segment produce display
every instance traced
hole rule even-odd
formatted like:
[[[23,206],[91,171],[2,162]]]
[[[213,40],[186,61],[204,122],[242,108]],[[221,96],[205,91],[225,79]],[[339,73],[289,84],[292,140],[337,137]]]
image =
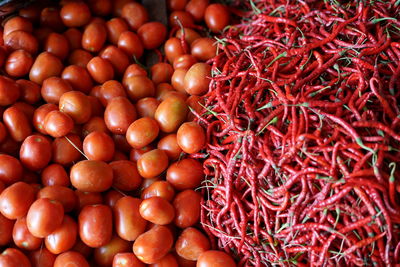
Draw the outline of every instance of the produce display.
[[[240,0],[222,1],[200,0],[166,0],[169,21],[167,26],[140,2],[132,0],[38,0],[3,19],[0,29],[0,163],[0,267],[129,266],[175,267],[300,266],[400,266],[400,104],[400,1],[327,1]]]

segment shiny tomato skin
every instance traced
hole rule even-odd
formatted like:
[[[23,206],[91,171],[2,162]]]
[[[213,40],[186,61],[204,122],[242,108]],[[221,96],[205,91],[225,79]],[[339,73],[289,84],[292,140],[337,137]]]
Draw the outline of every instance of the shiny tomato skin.
[[[205,12],[204,19],[208,27],[212,32],[217,33],[221,31],[227,26],[229,25],[230,17],[229,11],[227,7],[225,5],[217,3],[213,3],[215,4],[211,4],[206,8]]]
[[[143,178],[139,174],[136,163],[128,160],[119,160],[115,161],[111,161],[110,165],[113,171],[113,187],[120,190],[125,191],[130,191],[138,189],[141,183]]]
[[[105,110],[104,115],[104,119],[108,129],[115,134],[126,134],[126,132],[131,123],[136,120],[137,116],[136,109],[132,103],[125,97],[117,97],[109,101]]]
[[[18,249],[14,248],[6,248],[0,255],[0,266],[5,267],[31,267],[30,261],[29,260],[25,254]]]
[[[48,251],[46,247],[43,247],[29,253],[29,258],[32,265],[32,267],[53,267],[54,262],[56,258],[56,255]]]
[[[53,267],[63,267],[71,265],[71,266],[84,267],[90,267],[89,263],[81,253],[74,251],[68,251],[58,255],[55,260],[54,265]]]
[[[115,150],[115,146],[112,138],[106,133],[98,131],[93,131],[84,138],[83,145],[83,149],[84,153],[90,160],[109,161],[112,159]]]
[[[161,259],[155,263],[154,264],[150,264],[149,267],[179,267],[178,263],[176,259],[173,254],[168,254]]]
[[[49,235],[45,237],[45,246],[51,253],[55,254],[59,254],[67,251],[71,249],[74,245],[76,241],[78,232],[78,226],[76,222],[71,216],[65,215],[63,219],[62,224],[54,231]]]
[[[196,160],[192,159],[185,159],[174,163],[169,166],[167,173],[166,180],[172,184],[174,188],[178,190],[193,189],[200,186],[201,182],[204,178],[204,175],[201,163]]]
[[[26,219],[27,221],[27,226],[30,232],[36,237],[43,238],[50,234],[60,226],[62,222],[64,215],[64,210],[62,205],[57,201],[46,198],[40,198],[33,202],[28,211]]]
[[[13,240],[15,245],[20,248],[26,250],[34,250],[39,249],[42,243],[42,238],[39,238],[32,235],[29,231],[27,227],[26,217],[22,217],[18,219],[15,222],[13,229]]]
[[[166,225],[172,222],[174,218],[175,214],[174,207],[164,198],[155,196],[147,199],[143,200],[139,207],[139,211],[142,217],[152,223],[160,225]]]
[[[237,266],[232,257],[225,253],[225,252],[213,250],[209,250],[205,252],[204,252],[199,256],[196,267],[208,267],[212,265],[212,266],[217,267],[235,267]]]
[[[155,263],[164,257],[168,253],[171,248],[173,244],[173,236],[169,227],[156,225],[156,226],[152,228],[138,237],[135,241],[133,245],[133,251],[138,259],[147,264],[151,264]]]
[[[50,161],[52,157],[52,151],[51,144],[48,138],[40,135],[31,135],[24,140],[21,146],[20,153],[20,159],[23,165],[30,170],[35,171],[42,169],[47,166]]]
[[[206,135],[204,130],[201,126],[194,122],[186,122],[181,125],[177,132],[177,142],[179,146],[184,152],[189,154],[196,153],[203,149],[206,143]]]
[[[176,195],[175,199],[173,200],[173,204],[175,211],[176,215],[174,219],[174,224],[179,227],[184,229],[188,227],[193,226],[199,221],[200,217],[200,211],[201,195],[193,190],[184,190]]]
[[[140,175],[145,178],[153,178],[159,175],[168,168],[168,157],[164,151],[159,149],[154,149],[141,155],[137,162],[138,170]]]
[[[59,76],[61,73],[64,67],[60,59],[54,55],[48,52],[43,52],[37,56],[30,70],[29,76],[30,80],[38,84],[42,84],[44,80],[45,80],[50,77],[55,76]]]
[[[4,111],[3,116],[3,121],[10,135],[15,141],[20,142],[24,141],[32,132],[32,129],[31,124],[29,119],[26,115],[21,109],[14,106],[11,106]]]
[[[141,197],[142,199],[146,199],[157,196],[157,197],[161,197],[168,201],[170,201],[174,198],[175,194],[174,188],[172,186],[169,182],[165,181],[156,181],[150,185],[142,191]]]
[[[96,193],[103,192],[107,190],[111,187],[113,179],[113,173],[111,167],[106,163],[102,161],[94,160],[84,160],[75,164],[71,169],[70,174],[71,184],[76,188],[83,191],[88,192],[92,192]]]
[[[112,222],[112,213],[111,208],[105,205],[89,205],[84,207],[81,211],[78,218],[79,230],[79,235],[82,241],[87,245],[94,248],[100,247],[106,245],[111,240],[112,236],[113,223]]]
[[[184,122],[188,109],[187,105],[183,99],[175,96],[171,96],[161,102],[157,109],[155,113],[155,118],[159,124],[160,130],[167,133],[171,133],[177,130],[180,125]]]
[[[0,76],[0,106],[7,106],[12,104],[16,102],[17,101],[21,94],[18,84],[13,80],[5,76]]]
[[[89,7],[83,2],[71,2],[66,4],[61,8],[60,12],[60,16],[64,24],[68,27],[80,27],[85,25],[89,22],[91,17],[91,13]]]
[[[130,145],[134,148],[138,149],[150,144],[152,142],[157,138],[159,131],[159,127],[157,121],[151,118],[147,117],[143,117],[133,122],[128,128],[126,135],[127,140]]]
[[[7,218],[0,213],[0,246],[4,246],[8,244],[12,241],[12,236],[13,228],[15,221]]]
[[[125,253],[118,253],[114,256],[112,264],[112,267],[126,267],[130,266],[141,267],[145,267],[146,265],[138,259],[137,258],[134,254],[135,253],[127,252]]]
[[[123,253],[131,251],[131,246],[130,242],[127,241],[122,239],[116,235],[113,235],[112,239],[106,245],[99,247],[94,250],[94,257],[93,255],[94,260],[98,266],[104,266],[104,267],[112,265],[114,256],[119,253]]]
[[[192,227],[187,227],[189,228],[184,229],[178,238],[175,244],[175,248],[178,255],[188,260],[192,260],[193,261],[197,260],[200,255],[204,252],[210,249],[210,242],[206,236],[197,229]]]
[[[141,217],[139,210],[141,200],[130,196],[126,196],[119,199],[115,204],[113,209],[114,211],[114,222],[116,231],[119,237],[125,240],[129,241],[133,241],[141,234],[146,230],[147,221]]]
[[[78,199],[74,191],[70,188],[65,186],[57,185],[54,185],[50,186],[46,186],[40,189],[40,190],[37,194],[37,198],[48,198],[48,199],[57,201],[62,204],[65,212],[69,212],[73,210],[77,207],[78,203]]]
[[[36,196],[35,197],[35,192],[33,188],[28,184],[24,182],[16,182],[5,189],[1,192],[0,197],[0,211],[2,215],[9,219],[17,219],[22,217],[26,215],[31,205],[34,201]]]

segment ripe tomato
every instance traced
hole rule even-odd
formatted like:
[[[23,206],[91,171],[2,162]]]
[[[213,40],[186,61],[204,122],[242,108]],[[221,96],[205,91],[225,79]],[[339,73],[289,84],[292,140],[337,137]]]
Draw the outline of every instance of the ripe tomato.
[[[132,56],[137,59],[140,59],[142,56],[144,51],[144,47],[142,42],[138,35],[136,33],[129,31],[123,31],[119,36],[117,44],[119,49],[120,49],[126,53],[127,55]]]
[[[86,26],[82,36],[82,48],[90,52],[99,52],[102,48],[106,40],[107,36],[107,31],[105,25],[101,23],[95,22],[93,22]]]
[[[104,115],[104,119],[108,129],[115,134],[126,134],[128,128],[131,124],[137,117],[136,110],[133,104],[125,97],[116,97],[109,101],[105,110]]]
[[[124,32],[128,30],[128,25],[124,19],[116,17],[109,20],[106,24],[107,33],[108,41],[112,44],[117,45],[118,43],[119,36]]]
[[[116,231],[119,237],[125,240],[130,241],[134,241],[138,236],[144,232],[146,228],[147,222],[146,220],[142,218],[139,212],[139,208],[141,200],[130,196],[126,196],[121,198],[115,203],[114,209],[114,222]]]
[[[24,140],[21,146],[20,151],[20,159],[23,165],[30,170],[35,171],[42,169],[47,166],[50,161],[52,157],[52,151],[51,144],[48,137],[43,136],[39,135],[31,135]]]
[[[90,267],[89,263],[87,261],[84,256],[80,253],[75,251],[67,251],[57,256],[54,262],[54,266],[52,267],[64,267],[69,265],[83,267]]]
[[[71,117],[76,124],[82,124],[86,122],[90,119],[91,115],[90,102],[88,96],[79,91],[70,91],[65,93],[60,97],[59,106],[60,111],[65,113]]]
[[[169,133],[176,131],[178,128],[184,121],[187,115],[188,109],[187,105],[183,99],[175,96],[171,96],[160,103],[160,104],[157,108],[155,115],[155,118],[159,124],[160,130],[164,132]]]
[[[37,250],[33,251],[29,253],[29,258],[32,265],[32,267],[53,267],[55,259],[56,259],[56,255],[48,251],[49,250],[45,247],[42,247]]]
[[[200,209],[201,195],[193,190],[186,190],[177,194],[173,201],[173,205],[175,210],[175,216],[174,221],[175,225],[183,229],[195,225],[199,221],[200,215]]]
[[[201,126],[194,122],[187,122],[182,124],[179,128],[177,132],[177,142],[180,148],[185,152],[189,154],[199,152],[205,146],[206,140],[206,135],[204,130]]]
[[[159,127],[157,121],[151,118],[147,117],[143,117],[135,121],[129,126],[126,134],[126,138],[129,144],[134,148],[138,149],[143,147],[149,144],[154,141],[157,137],[159,132]]]
[[[61,225],[53,231],[50,235],[46,236],[45,241],[45,246],[51,253],[55,254],[59,254],[67,251],[71,249],[74,245],[76,241],[78,232],[78,226],[76,222],[71,216],[65,215]]]
[[[142,177],[140,176],[138,172],[136,163],[128,160],[118,160],[110,163],[110,165],[113,171],[113,187],[120,190],[127,191],[131,191],[137,189],[140,185],[142,181]]]
[[[173,254],[168,254],[161,259],[155,263],[154,264],[150,264],[149,267],[177,267],[179,266],[177,261]]]
[[[29,260],[25,254],[19,250],[15,248],[6,248],[0,255],[0,266],[5,267],[31,267]]]
[[[112,222],[112,213],[111,208],[105,205],[88,205],[84,207],[79,214],[78,220],[79,222],[79,235],[82,241],[87,245],[94,248],[103,246],[107,244],[111,240],[112,236],[113,223]]]
[[[103,132],[97,131],[93,131],[84,138],[83,145],[83,150],[88,159],[93,160],[106,161],[110,161],[113,157],[115,149],[114,143],[111,137],[107,134]]]
[[[127,241],[122,239],[116,235],[113,235],[112,239],[105,245],[97,248],[94,251],[94,261],[96,262],[97,266],[111,266],[113,262],[113,259],[117,253],[122,253],[131,251],[131,246],[130,242]]]
[[[43,81],[50,77],[55,76],[59,76],[61,73],[64,67],[60,59],[54,55],[48,52],[43,52],[37,56],[30,70],[29,76],[30,80],[36,83],[41,84],[43,83]]]
[[[161,45],[165,40],[167,36],[167,29],[165,25],[159,22],[149,22],[140,26],[140,27],[137,31],[137,33],[139,37],[143,44],[144,48],[149,50],[151,49],[155,49]]]
[[[178,255],[188,260],[192,260],[193,261],[197,260],[202,253],[210,249],[210,243],[207,237],[195,228],[191,227],[184,229],[176,241],[175,248]]]
[[[67,41],[70,50],[73,50],[81,48],[82,38],[82,33],[79,29],[75,28],[68,28],[63,34]]]
[[[44,123],[44,128],[47,134],[55,138],[64,136],[71,132],[74,127],[74,122],[71,117],[67,114],[60,111],[55,110],[48,113],[45,118]]]
[[[71,184],[76,188],[83,191],[90,192],[103,192],[107,190],[111,187],[113,178],[113,173],[111,167],[106,163],[102,161],[94,160],[84,160],[75,164],[71,169],[70,174]]]
[[[114,76],[114,70],[112,64],[106,59],[99,57],[94,57],[87,63],[87,68],[90,74],[94,81],[101,84],[104,83],[109,80],[112,80]]]
[[[142,199],[146,199],[157,196],[158,197],[164,198],[165,200],[170,201],[174,198],[175,194],[174,188],[172,186],[169,182],[165,181],[156,181],[143,190],[141,197]]]
[[[62,60],[63,60],[67,57],[69,53],[70,47],[69,43],[67,39],[64,35],[57,33],[50,33],[47,37],[47,38],[44,45],[44,50],[51,53],[56,56]]]
[[[146,265],[138,259],[137,258],[134,253],[118,253],[113,257],[112,267],[125,267],[130,266],[141,267],[145,267]]]
[[[160,225],[166,225],[172,222],[175,216],[175,212],[173,206],[164,198],[156,196],[153,196],[142,201],[139,208],[140,215],[149,222]]]
[[[172,75],[174,70],[173,69],[172,65],[167,63],[161,62],[154,64],[150,69],[151,78],[155,85],[157,85],[161,83],[169,83],[171,80]]]
[[[191,95],[201,95],[205,94],[208,90],[210,82],[211,72],[211,67],[209,64],[203,63],[196,63],[190,67],[186,74],[184,78],[184,83],[183,85],[186,92]]]
[[[91,17],[91,15],[89,7],[83,2],[69,2],[62,7],[60,11],[60,16],[64,24],[68,27],[80,27],[85,25],[90,21]]]
[[[86,94],[88,94],[92,88],[93,86],[93,82],[90,74],[86,68],[86,67],[88,63],[93,57],[83,55],[83,57],[79,59],[80,64],[74,65],[66,66],[61,75],[63,79],[69,82],[74,89],[82,92]],[[82,66],[80,65],[85,64]]]
[[[78,199],[74,191],[70,188],[65,186],[57,185],[53,185],[51,186],[46,186],[41,189],[40,190],[37,194],[37,198],[48,198],[48,199],[57,201],[62,204],[65,212],[69,212],[77,208],[78,203]]]
[[[166,180],[172,184],[174,188],[178,190],[193,189],[199,186],[204,177],[204,175],[201,163],[199,161],[192,159],[184,159],[174,163],[170,165],[167,171]]]
[[[15,222],[13,229],[13,240],[16,246],[22,249],[29,250],[34,250],[39,249],[42,243],[42,238],[39,238],[32,235],[29,231],[27,227],[27,224],[26,217],[22,217],[18,219]]]
[[[32,128],[29,119],[22,110],[14,106],[11,106],[4,111],[3,116],[3,121],[10,135],[15,141],[20,142],[24,141],[32,132]]]
[[[149,17],[148,13],[145,7],[142,5],[138,3],[132,2],[128,2],[130,3],[125,4],[122,9],[121,12],[121,17],[125,19],[128,23],[131,29],[135,31],[137,31],[140,27],[141,26],[148,21]]]
[[[0,246],[4,246],[6,245],[12,240],[12,236],[13,228],[15,222],[14,221],[7,218],[0,213]]]
[[[133,251],[138,259],[147,264],[151,264],[155,263],[164,257],[168,253],[171,248],[173,244],[173,236],[169,227],[156,225],[156,226],[152,228],[138,237],[135,241],[133,245]]]
[[[236,265],[232,257],[225,253],[225,252],[213,250],[209,250],[203,253],[199,256],[196,267],[207,267],[211,266],[218,267],[236,267]]]
[[[129,58],[123,50],[115,46],[109,45],[99,53],[100,57],[109,61],[113,67],[115,72],[116,76],[121,77],[124,73],[126,69],[129,64]]]
[[[205,15],[204,19],[208,27],[212,32],[216,33],[223,30],[226,26],[228,26],[230,20],[230,16],[229,11],[225,5],[216,3],[215,4],[211,4],[207,7],[205,11]]]
[[[199,38],[194,41],[191,45],[191,54],[196,57],[199,61],[206,61],[216,56],[217,51],[217,47],[214,40],[212,38],[206,37],[202,37],[204,38]]]
[[[4,24],[3,31],[3,36],[5,36],[14,31],[21,30],[27,32],[31,32],[33,31],[33,27],[31,22],[27,19],[21,16],[15,16],[6,20]]]
[[[18,84],[17,84],[11,79],[5,76],[0,76],[0,105],[3,106],[7,106],[12,104],[16,102],[20,96],[21,94]]]
[[[5,70],[7,74],[13,77],[22,77],[28,74],[33,64],[34,60],[30,53],[24,50],[17,50],[10,53],[5,63]]]
[[[140,117],[145,117],[154,118],[154,115],[157,108],[160,103],[156,98],[152,97],[145,97],[147,98],[143,98],[137,101],[136,106],[137,112]]]
[[[63,94],[67,92],[72,91],[73,89],[69,82],[59,77],[50,77],[43,81],[43,83],[41,89],[41,95],[44,100],[48,103],[54,104],[58,105],[60,99]]]
[[[33,202],[28,211],[26,219],[28,228],[30,233],[36,237],[43,238],[50,234],[58,228],[62,223],[64,215],[64,210],[62,205],[57,201],[46,198],[40,198]]]
[[[79,136],[72,134],[67,135],[67,136],[55,139],[52,144],[52,161],[59,164],[64,165],[69,165],[76,161],[80,159],[81,155],[79,150],[82,150],[82,142]]]
[[[150,79],[145,76],[130,76],[132,77],[127,77],[124,82],[124,84],[127,90],[127,93],[129,97],[132,101],[137,101],[142,98],[146,97],[150,97],[154,96],[155,92],[155,87],[154,83]]]
[[[137,162],[138,170],[140,175],[145,178],[153,178],[159,175],[168,168],[168,157],[164,151],[159,149],[155,149],[145,153],[141,156],[140,157]]]

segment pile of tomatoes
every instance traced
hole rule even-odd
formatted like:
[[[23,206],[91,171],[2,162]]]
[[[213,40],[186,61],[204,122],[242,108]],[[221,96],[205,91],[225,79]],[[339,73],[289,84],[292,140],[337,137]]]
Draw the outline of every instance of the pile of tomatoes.
[[[168,0],[170,13],[169,28],[158,22],[149,20],[148,12],[140,3],[129,0],[91,0],[87,1],[65,0],[54,6],[54,2],[37,2],[4,21],[0,41],[0,118],[0,229],[0,267],[127,266],[195,266],[204,267],[230,267],[236,265],[231,257],[223,252],[213,250],[199,223],[201,195],[196,191],[204,178],[202,164],[187,154],[199,152],[205,146],[206,134],[202,128],[192,121],[193,115],[189,110],[201,110],[201,97],[208,89],[211,67],[204,62],[216,56],[217,48],[213,39],[207,36],[207,28],[216,34],[229,24],[229,10],[221,4],[210,4],[208,0]],[[145,69],[140,63],[148,52],[156,48],[165,59]]]

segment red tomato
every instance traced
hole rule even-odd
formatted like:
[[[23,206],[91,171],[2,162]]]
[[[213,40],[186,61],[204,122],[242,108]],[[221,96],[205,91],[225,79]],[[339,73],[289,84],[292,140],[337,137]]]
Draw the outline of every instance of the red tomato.
[[[44,45],[44,50],[51,53],[56,56],[62,60],[64,60],[68,55],[70,48],[70,47],[69,43],[67,39],[64,35],[57,33],[50,33],[47,37],[47,38]]]
[[[185,10],[192,15],[197,22],[200,22],[204,17],[205,11],[209,3],[209,0],[190,0],[185,7]]]
[[[72,2],[65,4],[62,8],[60,12],[60,16],[64,24],[68,27],[80,27],[85,25],[90,21],[91,17],[91,15],[89,7],[83,2]]]
[[[138,236],[144,232],[146,228],[147,222],[146,220],[142,218],[139,212],[139,208],[141,200],[130,196],[126,196],[121,198],[115,203],[114,209],[114,222],[116,231],[119,237],[125,240],[130,241],[134,241]]]
[[[74,251],[67,251],[57,256],[55,260],[54,265],[53,267],[64,267],[70,265],[80,267],[90,267],[89,263],[87,261],[83,255],[78,252]]]
[[[227,7],[225,5],[216,3],[215,4],[211,4],[206,8],[205,12],[204,19],[208,27],[212,32],[216,33],[222,31],[225,27],[229,25],[230,17],[229,11]]]
[[[57,201],[46,198],[40,198],[33,202],[28,211],[26,219],[28,228],[30,233],[36,237],[43,238],[50,234],[58,228],[62,223],[64,215],[64,210],[62,205]]]
[[[14,31],[21,30],[27,32],[31,32],[33,31],[33,27],[31,22],[27,19],[21,16],[15,16],[6,20],[4,24],[3,31],[3,36],[5,36]]]
[[[182,257],[186,259],[194,261],[197,260],[202,253],[210,249],[210,243],[207,237],[195,228],[189,227],[182,231],[176,242],[175,247],[177,254]]]
[[[140,185],[142,181],[142,177],[140,176],[138,172],[136,163],[128,160],[119,160],[109,163],[113,171],[113,187],[114,187],[120,190],[127,191],[131,191],[137,189]]]
[[[133,2],[129,2],[123,6],[121,13],[121,17],[125,19],[128,23],[131,29],[135,31],[137,31],[140,27],[141,26],[148,21],[149,17],[148,13],[145,7],[142,5],[138,3]]]
[[[57,256],[48,251],[46,247],[42,247],[37,250],[33,251],[29,253],[29,258],[32,265],[32,267],[53,267],[54,262]]]
[[[48,199],[57,201],[62,204],[65,212],[69,212],[73,210],[77,207],[78,203],[78,199],[75,193],[72,189],[65,186],[57,185],[54,185],[50,186],[46,186],[41,189],[40,190],[37,194],[37,198],[48,198]]]
[[[68,62],[70,65],[74,65],[78,66],[82,68],[86,68],[87,64],[93,57],[90,52],[80,49],[74,49],[70,54],[68,58]],[[82,44],[79,44],[79,48],[81,45]]]
[[[75,190],[75,193],[78,199],[78,208],[79,212],[84,207],[90,205],[94,205],[103,204],[103,197],[101,193],[93,192],[86,192],[78,190]]]
[[[180,148],[186,153],[190,154],[199,152],[205,146],[206,142],[206,135],[204,130],[201,126],[194,122],[187,122],[182,124],[179,128],[177,132],[177,142]]]
[[[102,48],[106,40],[107,36],[107,31],[105,25],[101,23],[95,22],[93,22],[86,26],[86,27],[83,33],[82,40],[82,48],[90,52],[99,52]]]
[[[137,101],[136,106],[137,112],[140,118],[141,117],[145,117],[154,118],[154,115],[157,108],[160,103],[156,98],[152,97],[145,97],[147,98],[143,98]]]
[[[126,134],[128,128],[131,124],[137,117],[136,110],[133,104],[125,97],[117,97],[109,101],[105,110],[104,115],[104,119],[108,129],[115,134]]]
[[[123,31],[119,36],[117,44],[120,49],[125,52],[128,56],[132,56],[137,59],[140,59],[142,56],[144,51],[144,47],[142,42],[137,34],[133,32],[129,31]]]
[[[203,168],[200,162],[194,159],[184,159],[174,163],[170,165],[167,171],[166,180],[172,184],[174,188],[178,190],[193,189],[200,186],[201,182],[204,178]]]
[[[17,50],[10,53],[8,57],[6,62],[5,63],[5,70],[7,74],[13,77],[22,77],[28,74],[30,70],[34,60],[30,53],[24,50]]]
[[[30,70],[29,76],[30,80],[39,84],[42,84],[44,80],[45,80],[50,77],[55,76],[59,76],[61,73],[64,67],[60,59],[54,55],[48,52],[43,52],[37,56]]]
[[[78,232],[78,225],[72,217],[65,215],[61,225],[53,231],[50,235],[46,236],[45,241],[45,246],[51,253],[55,254],[59,254],[67,251],[71,249],[74,245],[76,241]]]
[[[146,199],[157,196],[157,197],[161,197],[168,201],[170,201],[174,198],[175,194],[174,188],[172,186],[169,182],[165,181],[156,181],[143,190],[141,197],[142,199]]]
[[[168,168],[168,157],[164,151],[159,149],[155,149],[145,153],[141,156],[140,157],[137,162],[138,170],[140,175],[145,178],[153,178],[159,175]]]
[[[117,76],[121,77],[124,73],[129,64],[129,58],[123,50],[115,46],[109,45],[99,53],[100,57],[109,61],[113,67],[116,75]]]
[[[32,55],[36,54],[38,50],[38,45],[39,47],[38,41],[35,36],[30,33],[26,32],[22,30],[16,30],[3,37],[4,41],[4,45],[8,48],[12,50],[17,50],[21,49],[26,51]]]
[[[32,132],[32,128],[29,119],[26,115],[21,109],[14,106],[11,106],[4,111],[3,116],[3,120],[6,127],[10,135],[15,141],[20,142],[24,141]]]
[[[31,267],[30,261],[29,260],[25,255],[24,253],[17,249],[13,248],[6,248],[0,255],[0,266],[5,267]]]
[[[170,82],[174,70],[171,64],[160,62],[155,64],[150,68],[151,78],[155,85],[162,83]]]
[[[225,253],[225,252],[213,250],[209,250],[203,253],[199,256],[196,267],[207,267],[211,266],[216,267],[236,267],[236,265],[232,257]]]
[[[64,36],[67,40],[69,47],[70,50],[73,50],[81,48],[82,38],[82,32],[79,30],[75,28],[68,28],[63,34]]]
[[[61,78],[57,77],[51,77],[45,80],[44,79],[41,89],[41,95],[44,100],[48,103],[50,103],[58,105],[60,99],[63,94],[67,92],[72,91],[73,89],[69,82]]]
[[[169,134],[160,139],[157,145],[157,148],[162,150],[165,151],[168,157],[171,161],[173,161],[177,160],[180,156],[182,152],[182,150],[178,144],[177,138],[177,134]]]
[[[170,229],[165,226],[160,226],[158,225],[139,236],[135,241],[133,245],[133,251],[138,259],[147,264],[151,264],[155,263],[160,260],[168,253],[171,248],[173,244],[173,236]]]
[[[94,131],[89,134],[85,138],[83,142],[83,150],[88,159],[93,160],[106,161],[110,161],[114,155],[115,147],[113,140],[109,135],[103,132],[98,131]]]
[[[168,254],[161,259],[155,263],[154,264],[150,264],[149,267],[177,267],[179,266],[177,261],[175,257],[171,254]]]
[[[141,267],[145,267],[146,265],[138,259],[137,258],[134,253],[118,253],[113,257],[112,267],[125,267],[130,266]]]
[[[21,146],[20,153],[20,159],[23,165],[29,169],[35,171],[39,170],[47,166],[52,157],[52,153],[51,144],[47,137],[39,135],[31,135],[24,140]]]
[[[21,94],[18,84],[15,83],[14,80],[4,76],[0,76],[0,106],[7,106],[12,104],[16,102],[20,96]]]
[[[112,213],[111,208],[105,205],[88,205],[83,208],[80,213],[78,218],[79,222],[79,235],[82,241],[87,245],[94,248],[103,246],[110,242],[112,235],[113,224],[112,223]]]
[[[177,194],[173,202],[174,207],[176,215],[174,219],[175,225],[183,229],[194,225],[199,221],[200,215],[200,209],[201,195],[193,190],[186,190]]]
[[[157,121],[151,118],[147,117],[143,117],[135,121],[128,127],[126,135],[127,140],[130,145],[134,148],[141,148],[149,144],[154,141],[157,137],[159,132],[159,127]]]
[[[109,134],[109,131],[105,123],[103,118],[95,116],[96,117],[93,117],[87,122],[83,125],[82,130],[82,136],[85,137],[89,135],[91,133],[96,131],[98,132],[102,132],[108,134]]]
[[[79,124],[83,124],[89,120],[91,116],[90,101],[88,96],[79,91],[70,91],[65,93],[60,97],[59,106],[60,111],[65,113],[71,117],[75,123]]]
[[[114,235],[110,241],[106,245],[99,247],[94,250],[94,261],[96,262],[97,266],[111,266],[113,262],[113,258],[119,253],[122,253],[131,251],[131,246],[130,242],[127,241],[122,239],[116,235]]]
[[[157,108],[155,115],[155,118],[159,124],[160,130],[164,132],[169,133],[176,131],[181,124],[183,123],[186,117],[188,110],[187,104],[185,102],[181,97],[171,96],[160,103],[160,104]]]
[[[150,97],[154,96],[155,92],[155,87],[154,83],[150,79],[145,76],[130,76],[132,77],[127,77],[124,83],[125,86],[127,90],[127,93],[129,97],[132,101],[137,101],[142,98],[146,97]]]
[[[55,138],[64,136],[71,132],[73,130],[74,126],[74,122],[71,117],[67,114],[60,111],[50,111],[46,116],[44,122],[44,128],[48,135],[49,135]]]
[[[106,163],[102,161],[94,160],[84,160],[75,164],[71,169],[70,174],[71,184],[76,188],[83,191],[90,192],[103,192],[107,190],[111,187],[113,178],[113,173],[111,167]]]
[[[107,31],[108,41],[113,44],[116,45],[118,44],[118,40],[121,34],[126,31],[128,30],[128,25],[124,19],[122,18],[113,18],[108,21],[107,20],[106,27]]]
[[[18,219],[17,219],[14,225],[13,230],[13,240],[16,246],[22,249],[29,250],[34,250],[39,249],[42,243],[42,238],[39,238],[32,235],[29,231],[27,227],[27,224],[26,217],[22,217]]]
[[[12,239],[12,235],[14,223],[14,221],[7,218],[0,213],[0,246],[4,246],[8,244]],[[1,202],[0,204],[1,206]]]
[[[64,165],[69,165],[76,161],[80,159],[81,155],[79,150],[82,150],[82,142],[79,136],[74,134],[70,134],[61,138],[57,138],[53,141],[52,146],[52,155],[53,153],[52,161],[59,164]]]
[[[186,92],[191,95],[202,95],[206,93],[209,89],[210,80],[211,74],[211,66],[205,63],[196,63],[190,67],[186,74],[184,78],[184,83],[183,85]]]
[[[199,61],[206,61],[216,56],[217,51],[217,47],[214,39],[207,37],[202,37],[204,38],[199,38],[194,41],[191,45],[191,54],[196,57]]]
[[[99,57],[94,57],[87,63],[87,68],[90,74],[94,81],[101,84],[104,83],[109,80],[112,80],[114,76],[114,70],[112,64],[106,59]]]
[[[166,225],[172,222],[175,216],[175,212],[173,207],[165,198],[154,196],[147,199],[143,200],[139,207],[139,211],[142,217],[147,220],[155,224],[162,225]]]
[[[139,37],[143,44],[144,48],[149,50],[151,49],[155,49],[161,45],[165,40],[167,36],[167,29],[165,25],[159,22],[150,22],[143,24],[137,31],[137,33]]]
[[[79,60],[83,61],[78,65],[72,65],[68,66],[63,70],[61,75],[63,79],[69,82],[74,89],[82,92],[86,94],[88,94],[92,88],[93,86],[93,82],[91,77],[90,74],[86,68],[87,64],[92,58],[93,57],[87,58],[85,56]],[[80,66],[80,64],[83,64],[86,63],[84,66]]]
[[[173,68],[175,69],[179,69],[179,68],[187,70],[194,64],[197,62],[196,58],[192,55],[185,54],[175,58],[175,59],[173,62]]]

